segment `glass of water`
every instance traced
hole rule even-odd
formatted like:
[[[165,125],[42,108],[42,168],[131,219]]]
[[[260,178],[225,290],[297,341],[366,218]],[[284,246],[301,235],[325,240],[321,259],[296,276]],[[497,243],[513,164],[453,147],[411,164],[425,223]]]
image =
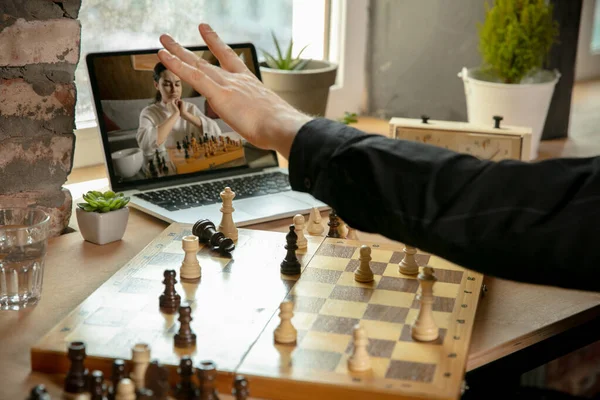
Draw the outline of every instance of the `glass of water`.
[[[18,310],[33,306],[40,300],[42,289],[44,266],[44,261],[47,249],[48,235],[50,216],[45,212],[36,208],[0,208],[0,310]]]

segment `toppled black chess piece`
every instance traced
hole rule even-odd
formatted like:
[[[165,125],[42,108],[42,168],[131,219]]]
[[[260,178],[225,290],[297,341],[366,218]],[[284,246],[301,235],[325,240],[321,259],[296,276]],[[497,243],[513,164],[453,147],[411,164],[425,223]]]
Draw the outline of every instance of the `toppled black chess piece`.
[[[165,270],[163,274],[164,278],[163,282],[162,282],[165,286],[165,290],[159,297],[159,307],[162,312],[166,314],[174,314],[178,309],[180,305],[181,301],[180,295],[176,292],[175,285],[177,283],[175,270]]]
[[[335,210],[331,209],[329,216],[329,220],[328,224],[329,228],[329,231],[327,236],[333,238],[340,238],[339,229],[338,231],[339,225],[339,218]]]
[[[289,228],[289,232],[286,236],[286,243],[285,248],[287,251],[286,255],[284,259],[280,265],[280,272],[285,275],[297,275],[301,273],[301,265],[296,255],[296,250],[298,249],[297,242],[298,237],[295,231],[295,227],[292,223]]]
[[[191,306],[187,303],[183,303],[179,308],[179,316],[180,328],[178,332],[174,337],[174,341],[175,347],[180,348],[185,348],[192,347],[196,345],[196,335],[192,332],[191,327],[191,323],[192,319],[191,314]]]
[[[223,233],[216,230],[214,223],[207,219],[200,219],[192,226],[192,234],[198,237],[200,242],[207,243],[214,248],[216,248],[222,253],[231,253],[235,248],[235,244],[232,239],[226,237]]]
[[[68,346],[68,357],[71,363],[69,371],[67,373],[64,384],[64,392],[72,394],[77,394],[87,392],[88,388],[88,371],[83,364],[86,357],[86,347],[84,343],[79,341],[70,342]]]
[[[39,384],[32,388],[28,397],[27,400],[51,400],[51,398],[44,384]]]

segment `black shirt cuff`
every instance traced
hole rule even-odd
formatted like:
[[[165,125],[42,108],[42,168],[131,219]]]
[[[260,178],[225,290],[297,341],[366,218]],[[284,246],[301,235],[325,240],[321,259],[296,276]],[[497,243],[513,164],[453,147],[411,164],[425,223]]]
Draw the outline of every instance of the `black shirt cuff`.
[[[316,118],[305,124],[298,132],[292,144],[289,159],[289,176],[291,188],[296,191],[314,193],[321,171],[327,169],[329,162],[338,148],[353,138],[364,134],[364,133],[341,123],[323,118]]]

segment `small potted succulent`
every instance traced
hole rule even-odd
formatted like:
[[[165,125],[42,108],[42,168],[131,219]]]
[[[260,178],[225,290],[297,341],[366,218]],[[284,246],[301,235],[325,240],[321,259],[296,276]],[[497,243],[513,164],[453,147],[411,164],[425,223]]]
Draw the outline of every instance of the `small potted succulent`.
[[[78,203],[76,213],[79,229],[84,239],[90,242],[101,245],[122,239],[128,222],[129,210],[127,205],[131,199],[120,193],[117,194],[110,190],[104,192],[96,191],[89,191],[83,195],[84,203]]]

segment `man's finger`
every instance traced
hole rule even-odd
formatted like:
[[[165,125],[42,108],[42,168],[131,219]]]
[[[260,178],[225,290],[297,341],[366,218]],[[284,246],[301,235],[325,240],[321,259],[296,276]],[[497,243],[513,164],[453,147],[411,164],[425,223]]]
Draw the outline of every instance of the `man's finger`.
[[[165,67],[192,86],[195,90],[204,95],[207,99],[216,96],[221,88],[217,83],[201,70],[181,61],[178,57],[173,55],[166,50],[162,49],[158,53],[158,57]]]
[[[230,72],[241,73],[247,72],[247,68],[243,61],[239,57],[228,45],[224,43],[208,24],[199,24],[199,30],[201,35],[207,45],[215,57],[219,60],[221,67]]]

